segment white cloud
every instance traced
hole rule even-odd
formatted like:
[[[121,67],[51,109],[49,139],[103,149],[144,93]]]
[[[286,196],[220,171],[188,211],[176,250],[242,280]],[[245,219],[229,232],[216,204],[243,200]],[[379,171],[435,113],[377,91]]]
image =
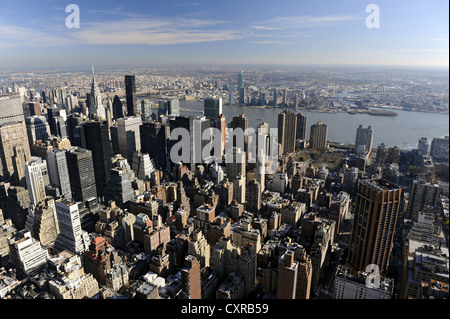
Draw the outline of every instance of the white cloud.
[[[259,29],[264,29],[268,30],[272,29],[295,29],[310,28],[332,26],[344,23],[358,20],[362,20],[363,18],[358,16],[352,15],[331,15],[329,16],[281,16],[275,17],[271,19],[263,21],[258,24]]]

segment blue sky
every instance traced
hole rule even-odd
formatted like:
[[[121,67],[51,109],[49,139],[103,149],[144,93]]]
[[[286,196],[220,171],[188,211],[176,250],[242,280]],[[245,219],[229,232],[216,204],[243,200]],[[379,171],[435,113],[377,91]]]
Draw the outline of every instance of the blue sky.
[[[152,1],[120,0],[105,1],[53,0],[0,0],[0,68],[13,67],[62,67],[92,65],[105,66],[112,65],[129,66],[166,64],[335,64],[414,66],[448,66],[449,52],[448,47],[449,29],[448,0],[403,1],[353,0],[320,0],[314,1],[292,0],[223,0]],[[67,15],[64,8],[72,2],[80,7],[80,29],[68,29],[65,24]],[[366,28],[366,6],[373,3],[380,7],[380,28]]]

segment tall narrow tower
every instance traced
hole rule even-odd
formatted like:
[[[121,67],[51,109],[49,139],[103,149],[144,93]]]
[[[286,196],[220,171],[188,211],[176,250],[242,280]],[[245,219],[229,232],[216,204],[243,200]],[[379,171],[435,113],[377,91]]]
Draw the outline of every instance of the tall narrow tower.
[[[98,118],[101,118],[106,119],[106,112],[105,108],[102,103],[102,100],[100,90],[95,80],[94,68],[92,65],[92,79],[90,96],[89,103],[89,116],[94,118],[95,114]]]
[[[134,116],[138,115],[139,111],[137,105],[136,95],[135,76],[133,75],[125,75],[126,100],[127,104],[127,116]]]
[[[365,271],[367,266],[371,264],[378,265],[380,273],[385,272],[388,268],[394,233],[400,205],[401,191],[401,187],[382,179],[359,181],[355,209],[355,214],[348,254],[347,263],[355,271]]]

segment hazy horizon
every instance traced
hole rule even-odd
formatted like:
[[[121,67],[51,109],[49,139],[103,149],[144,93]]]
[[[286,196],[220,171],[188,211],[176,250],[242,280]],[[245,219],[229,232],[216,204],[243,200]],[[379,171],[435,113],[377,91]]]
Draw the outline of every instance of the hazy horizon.
[[[90,2],[83,0],[72,2],[79,7],[80,28],[67,28],[66,21],[73,11],[65,12],[68,4],[50,0],[37,1],[25,0],[19,1],[4,0],[0,14],[0,70],[15,69],[84,68],[93,64],[99,67],[145,67],[169,65],[290,65],[405,67],[449,68],[448,33],[448,1],[441,0],[425,1],[391,1],[383,0],[372,2],[379,7],[379,28],[368,28],[366,21],[373,12],[366,12],[367,3],[356,0],[338,2],[329,0],[318,2],[283,0],[275,2],[270,0],[213,2],[209,1],[135,1],[123,2],[119,0]]]

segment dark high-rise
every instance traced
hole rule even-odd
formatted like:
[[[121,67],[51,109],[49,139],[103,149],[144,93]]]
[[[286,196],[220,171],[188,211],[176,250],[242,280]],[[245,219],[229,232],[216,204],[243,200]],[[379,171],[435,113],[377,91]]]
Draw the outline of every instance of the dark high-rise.
[[[217,120],[218,118],[222,113],[222,98],[205,98],[204,101],[204,114],[207,119],[213,120]]]
[[[181,270],[181,283],[182,289],[180,295],[182,299],[201,299],[201,280],[200,261],[195,257],[191,255],[186,255],[184,266]]]
[[[355,212],[348,254],[347,263],[355,272],[360,271],[366,271],[366,267],[371,264],[378,265],[380,273],[384,273],[388,268],[393,242],[393,238],[400,206],[401,194],[401,187],[382,179],[359,181],[356,200]]]
[[[285,110],[278,115],[278,141],[281,146],[281,150],[282,154],[291,153],[295,151],[296,134],[297,124],[297,118],[294,112]]]
[[[126,93],[127,111],[127,115],[128,117],[132,116],[136,116],[139,112],[137,104],[136,95],[135,76],[133,75],[125,75],[125,85]]]
[[[244,115],[246,114],[241,114],[238,116],[233,117],[232,121],[229,126],[233,129],[233,130],[238,128],[242,129],[244,133],[248,128],[248,118]],[[244,151],[248,152],[248,136],[244,134]],[[233,142],[233,146],[236,146],[236,141],[234,136]]]
[[[167,157],[166,134],[166,127],[159,122],[143,122],[140,127],[141,145],[141,152],[150,154],[150,158],[154,160],[157,169],[161,169],[161,167],[164,171],[167,167]]]
[[[68,138],[70,141],[72,146],[81,146],[81,141],[79,124],[87,119],[82,114],[78,113],[71,113],[67,118],[66,124],[67,128],[67,134]]]
[[[110,159],[112,155],[110,142],[108,135],[108,129],[106,121],[92,120],[80,123],[79,128],[80,126],[81,147],[91,151],[92,155],[94,170],[97,194],[99,197],[103,197],[103,190],[111,167],[111,163]]]
[[[97,195],[95,179],[95,175],[93,174],[94,168],[92,156],[92,151],[76,147],[74,147],[67,150],[66,155],[68,170],[69,172],[70,184],[72,192],[72,197],[74,201],[80,202],[91,209],[97,208]]]
[[[117,120],[118,119],[124,117],[123,110],[123,105],[120,99],[116,94],[113,100],[113,118]]]
[[[306,116],[301,113],[298,113],[297,116],[297,124],[296,139],[305,140],[306,138]]]

